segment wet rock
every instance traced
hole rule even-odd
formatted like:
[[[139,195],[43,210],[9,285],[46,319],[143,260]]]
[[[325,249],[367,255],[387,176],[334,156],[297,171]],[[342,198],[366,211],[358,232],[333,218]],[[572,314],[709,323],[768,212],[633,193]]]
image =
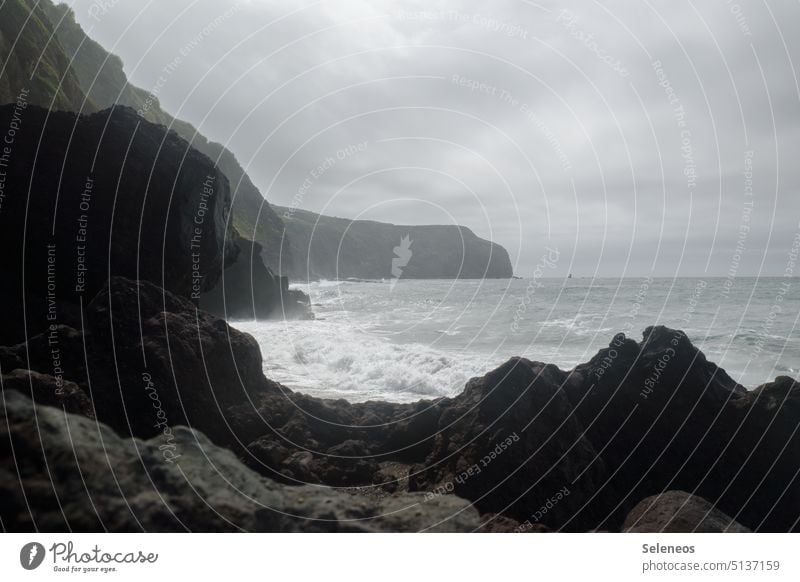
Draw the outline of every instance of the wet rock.
[[[582,507],[607,478],[603,463],[597,461],[598,452],[583,435],[583,426],[571,415],[572,407],[562,388],[567,375],[555,367],[516,358],[481,378],[471,380],[461,395],[440,404],[442,412],[434,439],[434,448],[424,462],[412,467],[411,490],[451,492],[472,500],[481,511],[501,513],[523,522],[545,506],[549,510],[541,515],[541,523],[551,526],[583,531],[595,518],[592,507]],[[566,487],[571,492],[554,502],[549,500]]]
[[[639,533],[684,533],[688,532],[705,533],[746,533],[751,531],[743,526],[702,498],[682,491],[668,491],[659,495],[648,497],[639,502],[627,516],[623,525],[624,531]]]
[[[68,412],[85,416],[89,418],[94,418],[94,412],[92,402],[83,390],[75,384],[57,377],[25,369],[16,369],[11,372],[2,376],[2,385],[4,390],[15,390],[30,397],[39,404],[58,407]]]
[[[50,324],[65,324],[81,329],[81,307],[88,303],[111,276],[145,279],[188,299],[217,283],[223,263],[224,241],[232,233],[227,219],[231,197],[227,179],[211,160],[165,127],[142,120],[132,108],[114,107],[90,115],[53,111],[31,105],[27,108],[6,169],[5,190],[16,194],[5,199],[0,217],[0,241],[4,250],[4,271],[16,275],[0,278],[0,315],[5,323],[0,330],[0,344],[13,345],[46,330]],[[14,105],[0,106],[0,124],[7,127],[14,113]]]
[[[215,446],[200,433],[180,426],[173,429],[172,449],[166,449],[161,436],[147,441],[120,438],[106,425],[49,407],[37,405],[35,416],[32,400],[11,389],[5,395],[0,424],[0,517],[6,531],[191,531],[471,531],[479,526],[478,514],[466,501],[451,497],[421,507],[422,494],[412,494],[377,500],[356,497],[327,488],[282,486],[246,468],[230,451]],[[174,455],[164,456],[164,450],[174,451]],[[16,470],[11,454],[19,460]]]
[[[288,289],[288,280],[284,277],[277,276],[264,263],[262,245],[237,235],[225,243],[238,248],[226,262],[224,272],[214,288],[201,295],[199,305],[203,309],[225,319],[256,320],[275,318],[298,319],[312,319],[313,315],[310,308],[308,296],[301,291]]]

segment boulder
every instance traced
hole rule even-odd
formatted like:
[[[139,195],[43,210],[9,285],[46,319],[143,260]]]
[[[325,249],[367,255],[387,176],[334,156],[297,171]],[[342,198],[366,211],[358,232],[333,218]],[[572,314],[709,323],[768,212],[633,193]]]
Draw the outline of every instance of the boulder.
[[[572,407],[563,389],[567,375],[556,367],[515,358],[481,378],[470,380],[462,394],[440,405],[441,413],[433,441],[433,449],[423,462],[412,467],[411,490],[452,493],[472,500],[481,511],[505,514],[523,523],[538,513],[538,521],[551,528],[561,527],[582,532],[597,518],[594,507],[585,505],[608,478],[603,462],[598,460],[598,451],[583,435],[583,427],[572,414]]]
[[[743,526],[702,498],[683,491],[668,491],[661,494],[645,498],[636,505],[627,516],[623,525],[624,531],[638,533],[746,533],[751,531]]]
[[[174,427],[147,441],[119,437],[109,426],[47,406],[36,405],[21,393],[11,390],[5,392],[0,417],[0,518],[6,531],[34,531],[71,532],[98,531],[133,532],[210,531],[321,532],[472,531],[479,526],[479,515],[466,501],[451,496],[422,507],[422,494],[409,494],[383,499],[370,499],[319,487],[291,487],[278,484],[248,469],[228,450],[214,446],[203,434],[184,427]]]
[[[88,418],[95,418],[92,402],[83,390],[72,382],[63,380],[62,376],[54,376],[24,369],[16,369],[11,372],[2,376],[2,384],[3,390],[15,390],[30,397],[39,404],[58,407],[70,413],[83,415]]]
[[[576,367],[566,387],[577,416],[586,428],[586,437],[595,445],[611,476],[595,494],[604,497],[609,514],[595,527],[614,529],[641,499],[671,489],[693,491],[753,530],[782,531],[797,529],[800,516],[800,484],[796,478],[800,465],[800,437],[795,429],[800,418],[800,391],[792,379],[784,378],[749,392],[732,380],[725,371],[709,361],[690,341],[683,331],[657,326],[645,329],[641,344],[619,335],[589,362]]]
[[[7,357],[10,362],[11,354],[35,370],[52,370],[52,341],[58,346],[61,371],[64,380],[75,384],[90,396],[98,418],[122,434],[148,438],[158,434],[164,426],[186,424],[204,431],[216,442],[236,448],[237,440],[226,420],[226,409],[236,403],[244,402],[264,390],[280,390],[263,376],[260,348],[252,337],[229,326],[222,320],[200,310],[188,300],[164,290],[146,281],[137,282],[114,276],[85,308],[83,333],[64,326],[32,338],[28,343],[15,346]]]

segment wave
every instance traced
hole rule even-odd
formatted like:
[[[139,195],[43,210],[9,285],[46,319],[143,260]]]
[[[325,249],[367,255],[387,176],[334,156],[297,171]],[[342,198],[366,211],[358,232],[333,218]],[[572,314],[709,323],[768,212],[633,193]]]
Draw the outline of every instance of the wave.
[[[378,399],[400,402],[454,395],[460,392],[469,378],[485,372],[478,357],[461,353],[452,354],[417,343],[394,343],[387,338],[334,322],[239,322],[236,327],[253,335],[262,348],[265,375],[292,389],[323,398],[345,398],[354,402]]]

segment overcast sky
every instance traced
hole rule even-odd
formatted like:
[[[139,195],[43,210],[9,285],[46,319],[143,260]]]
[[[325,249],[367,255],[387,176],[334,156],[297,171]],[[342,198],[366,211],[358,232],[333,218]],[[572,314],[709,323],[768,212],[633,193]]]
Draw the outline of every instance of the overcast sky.
[[[172,0],[72,0],[77,19],[92,37],[123,59],[127,75],[136,85],[156,93],[167,112],[196,124],[206,136],[229,146],[269,201],[339,216],[419,224],[460,223],[508,248],[518,274],[531,275],[548,245],[561,253],[555,274],[614,276],[725,276],[732,267],[740,275],[782,275],[794,237],[800,233],[800,93],[798,83],[800,3],[794,2],[675,1],[533,2],[519,0],[484,2],[266,1]]]

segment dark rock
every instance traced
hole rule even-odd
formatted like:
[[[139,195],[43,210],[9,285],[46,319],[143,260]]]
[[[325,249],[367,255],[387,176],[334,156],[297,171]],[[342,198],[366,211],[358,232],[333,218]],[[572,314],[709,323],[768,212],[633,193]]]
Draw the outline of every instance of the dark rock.
[[[199,304],[201,308],[225,319],[252,320],[275,318],[289,318],[309,319],[313,317],[310,309],[308,296],[298,290],[289,290],[287,278],[277,276],[264,264],[261,245],[237,235],[235,239],[231,239],[225,244],[237,246],[237,253],[228,253],[233,257],[225,261],[225,268],[219,281],[213,289],[201,295]]]
[[[50,111],[29,105],[15,140],[5,179],[5,191],[14,193],[5,197],[0,218],[0,241],[4,250],[4,272],[18,274],[0,279],[0,313],[5,324],[0,331],[0,344],[11,345],[45,330],[51,324],[62,323],[80,329],[80,305],[86,305],[112,275],[148,280],[187,298],[215,285],[223,263],[223,242],[230,234],[227,217],[231,194],[227,179],[209,159],[165,127],[147,122],[125,107],[116,107],[90,115]],[[13,105],[0,106],[0,125],[7,127],[15,114]],[[24,305],[27,328],[21,311]]]
[[[662,494],[646,498],[639,502],[627,516],[623,525],[624,531],[639,533],[746,533],[751,531],[743,526],[702,498],[682,491],[668,491]]]
[[[598,452],[583,435],[583,427],[571,414],[572,408],[562,388],[567,375],[554,366],[535,363],[522,359],[513,359],[482,378],[470,380],[463,393],[444,405],[434,439],[434,448],[424,461],[412,469],[411,490],[447,491],[472,500],[481,511],[502,513],[523,522],[549,503],[548,510],[541,518],[541,522],[552,527],[585,530],[595,517],[584,505],[608,478],[602,461],[597,461]],[[548,501],[565,487],[570,491],[555,503]]]
[[[567,390],[578,418],[586,428],[585,435],[600,451],[610,477],[596,493],[610,510],[604,523],[595,524],[599,528],[615,528],[638,500],[671,488],[695,490],[717,459],[727,441],[720,438],[720,420],[733,403],[745,396],[746,391],[694,347],[683,332],[658,326],[645,329],[642,344],[621,337],[618,345],[601,350],[590,362],[577,366],[574,372],[582,381],[567,384]],[[713,492],[702,490],[701,494],[711,500]],[[726,485],[720,482],[713,486],[720,490]]]
[[[62,325],[8,350],[7,359],[14,358],[26,367],[47,372],[53,372],[52,341],[58,346],[62,379],[78,385],[91,399],[99,419],[121,433],[146,438],[159,434],[165,426],[188,424],[206,431],[216,442],[237,446],[238,442],[226,419],[226,409],[233,404],[242,402],[264,390],[279,392],[279,388],[263,376],[260,348],[252,337],[228,326],[224,321],[198,309],[189,301],[145,281],[139,283],[115,276],[85,308],[83,333]]]
[[[0,518],[6,531],[51,531],[55,532],[110,531],[268,531],[272,532],[357,531],[472,531],[480,525],[477,512],[465,501],[452,496],[421,506],[422,494],[409,494],[383,499],[372,499],[335,492],[327,488],[282,486],[247,469],[230,451],[212,445],[201,433],[180,426],[172,429],[171,449],[166,449],[162,436],[145,442],[118,437],[108,426],[46,406],[36,406],[35,414],[31,400],[14,391],[6,391],[0,415]]]
[[[94,418],[94,413],[92,403],[88,396],[77,385],[62,378],[22,369],[17,369],[2,376],[2,384],[3,390],[15,390],[30,397],[38,404],[53,406],[61,408],[68,412],[82,415],[88,418]]]
[[[800,388],[787,377],[748,393],[694,347],[683,332],[655,326],[646,330],[641,344],[619,335],[589,362],[565,373],[553,366],[516,358],[481,378],[471,380],[460,396],[413,404],[361,403],[319,400],[285,390],[264,392],[250,402],[230,408],[229,418],[250,445],[248,462],[260,471],[281,473],[283,465],[269,443],[278,442],[287,455],[309,450],[313,475],[324,483],[345,470],[325,453],[348,441],[364,442],[372,458],[410,465],[409,486],[433,500],[451,492],[471,500],[483,513],[494,513],[557,530],[620,530],[626,516],[640,500],[674,487],[694,491],[750,529],[761,531],[791,531],[800,524],[800,444],[796,428],[800,418]]]
[[[520,531],[520,523],[514,519],[498,514],[489,513],[480,515],[481,525],[478,531],[481,533],[516,533]]]
[[[289,270],[281,271],[298,280],[325,278],[329,279],[454,278],[509,278],[513,276],[513,269],[507,251],[500,245],[478,237],[469,228],[455,225],[421,225],[404,226],[365,220],[353,220],[324,216],[300,209],[274,207],[285,223],[288,237],[282,244],[282,256]]]
[[[3,374],[15,369],[25,367],[23,360],[18,354],[16,348],[12,346],[0,346],[0,374]]]
[[[784,377],[748,393],[702,355],[681,332],[664,328],[648,328],[641,344],[618,336],[590,362],[566,373],[554,366],[515,358],[481,378],[472,379],[457,397],[403,404],[319,399],[296,393],[263,377],[260,349],[254,339],[179,297],[150,284],[115,277],[86,308],[83,331],[58,327],[65,379],[89,394],[98,418],[122,433],[160,439],[171,446],[176,437],[164,428],[187,423],[237,454],[248,467],[284,483],[344,487],[378,497],[408,489],[419,492],[425,505],[454,494],[470,500],[479,511],[559,531],[619,530],[630,511],[644,498],[675,488],[692,491],[753,531],[796,531],[800,522],[800,450],[797,427],[800,416],[800,390],[794,381]],[[48,338],[44,335],[2,352],[2,363],[36,363],[23,367],[49,372]]]
[[[117,105],[124,105],[132,108],[145,119],[173,130],[196,149],[209,157],[228,179],[232,193],[232,222],[239,232],[262,245],[264,262],[274,273],[279,271],[281,246],[286,243],[283,223],[247,174],[232,152],[221,144],[209,140],[190,123],[174,118],[162,109],[158,98],[151,92],[135,86],[126,76],[121,58],[107,51],[87,35],[75,19],[74,11],[65,4],[54,4],[48,0],[39,0],[37,7],[49,16],[50,24],[42,18],[43,40],[33,44],[34,50],[14,50],[12,54],[28,55],[31,65],[40,61],[43,46],[57,55],[66,65],[53,67],[58,73],[57,82],[51,83],[51,87],[61,87],[63,92],[72,95],[75,106],[62,108],[77,111],[83,102],[85,110],[102,109]],[[12,20],[6,38],[14,39],[19,31],[19,25]],[[12,86],[28,86],[29,74],[20,82],[11,82]],[[28,37],[36,26],[30,23],[21,39]],[[48,94],[47,100],[38,99],[33,102],[47,107],[51,101]],[[40,66],[37,70],[37,77],[50,70]],[[7,1],[0,9],[4,11],[9,4],[21,4],[17,1]],[[75,87],[70,91],[72,78],[77,77]]]
[[[725,412],[716,424],[717,430],[704,441],[704,448],[708,449],[708,467],[697,492],[741,523],[755,531],[769,531],[780,532],[800,530],[800,412],[800,384],[791,378],[782,376],[747,393],[727,404]]]
[[[113,278],[87,307],[87,348],[93,354],[90,372],[98,417],[122,433],[145,437],[154,436],[165,422],[171,425],[186,424],[205,432],[218,443],[233,443],[237,442],[225,420],[225,410],[233,404],[244,401],[270,385],[263,375],[260,348],[251,336],[233,329],[222,320],[196,308],[192,303],[146,282],[137,283],[123,278]],[[101,362],[101,354],[112,345],[116,362]]]

